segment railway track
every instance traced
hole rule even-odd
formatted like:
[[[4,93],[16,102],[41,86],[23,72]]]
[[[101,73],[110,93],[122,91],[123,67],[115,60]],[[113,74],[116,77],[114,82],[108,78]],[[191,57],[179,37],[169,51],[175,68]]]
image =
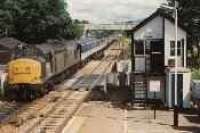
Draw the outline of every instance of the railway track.
[[[67,122],[73,115],[78,109],[82,102],[84,102],[86,98],[87,98],[89,94],[91,89],[94,88],[97,83],[103,78],[104,74],[109,72],[111,69],[113,64],[112,57],[104,57],[102,61],[93,61],[88,65],[82,69],[73,76],[73,79],[77,79],[82,76],[86,78],[86,77],[90,77],[92,75],[99,75],[91,82],[93,83],[88,83],[89,85],[82,88],[79,88],[78,91],[74,89],[74,84],[77,82],[74,82],[71,84],[67,81],[57,87],[56,91],[52,91],[47,95],[27,105],[26,105],[14,114],[13,115],[11,120],[10,123],[5,126],[10,128],[10,131],[13,131],[13,133],[19,132],[20,133],[38,133],[42,132],[47,133],[51,133],[61,132]],[[1,130],[0,128],[0,132],[2,132]],[[85,91],[88,90],[90,91]]]
[[[24,127],[20,127],[20,133],[32,132],[33,133],[43,132],[48,133],[60,133],[69,119],[70,119],[77,110],[83,101],[85,101],[85,100],[89,94],[90,91],[71,91],[68,93],[64,94],[64,96],[56,102],[52,109],[51,109],[45,113],[48,116],[43,116],[43,117],[38,119],[36,123],[31,126],[28,123],[28,128]],[[102,68],[102,62],[100,62],[98,69],[96,68],[90,73],[95,74],[96,74],[96,72],[102,71],[99,73],[103,74],[106,70],[107,67],[109,67],[110,63],[104,64]],[[87,89],[91,90],[93,88],[100,78],[100,76],[93,84],[89,85]],[[32,121],[30,124],[33,123]]]
[[[47,96],[29,105],[23,109],[17,114],[15,114],[17,118],[16,119],[18,120],[15,120],[13,128],[15,128],[16,133],[17,132],[24,133],[30,132],[34,133],[43,132],[60,132],[67,122],[76,111],[79,107],[82,102],[86,99],[90,91],[76,91],[71,88],[73,90],[65,90],[70,88],[65,88],[65,84],[62,85],[58,87],[62,89],[60,89],[54,92],[52,92]],[[99,78],[98,78],[91,84],[86,88],[80,90],[91,90],[100,79],[104,72],[107,72],[107,68],[113,63],[109,62],[101,61],[99,62],[91,63],[91,65],[87,67],[77,74],[77,75],[81,76],[86,75],[99,74]],[[104,58],[105,61],[108,58]]]

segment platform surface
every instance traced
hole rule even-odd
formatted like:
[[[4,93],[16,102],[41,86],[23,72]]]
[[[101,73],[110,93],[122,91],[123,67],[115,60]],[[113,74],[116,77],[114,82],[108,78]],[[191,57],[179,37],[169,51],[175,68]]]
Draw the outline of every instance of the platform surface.
[[[67,125],[63,132],[64,133],[200,133],[200,118],[195,115],[185,114],[180,114],[179,119],[179,128],[175,129],[173,126],[173,111],[157,111],[157,118],[158,119],[154,120],[153,115],[153,110],[126,110],[119,107],[114,107],[112,103],[98,102],[90,102],[83,104],[83,105],[76,114],[70,121]]]

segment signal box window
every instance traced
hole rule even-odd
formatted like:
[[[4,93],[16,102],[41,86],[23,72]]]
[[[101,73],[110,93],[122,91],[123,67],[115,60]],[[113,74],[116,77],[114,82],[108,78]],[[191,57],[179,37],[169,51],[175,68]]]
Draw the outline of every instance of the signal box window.
[[[144,55],[144,42],[142,41],[135,41],[135,54],[138,55]]]
[[[170,41],[170,56],[175,56],[175,41]],[[182,46],[181,41],[178,41],[177,46],[177,56],[181,56],[182,54]]]

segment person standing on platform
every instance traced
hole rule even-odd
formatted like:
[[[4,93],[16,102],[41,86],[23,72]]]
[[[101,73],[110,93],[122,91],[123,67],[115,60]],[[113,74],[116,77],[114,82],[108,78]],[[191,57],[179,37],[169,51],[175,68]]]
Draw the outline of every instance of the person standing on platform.
[[[125,88],[127,84],[126,85],[127,80],[127,76],[126,73],[122,72],[119,72],[118,78],[119,80],[119,85],[121,89],[124,89]]]
[[[125,108],[126,106],[129,101],[129,97],[128,99],[129,94],[127,93],[129,93],[127,85],[127,76],[125,72],[119,72],[118,78],[119,82],[119,86],[120,90],[122,93],[122,101],[123,107],[125,104]]]

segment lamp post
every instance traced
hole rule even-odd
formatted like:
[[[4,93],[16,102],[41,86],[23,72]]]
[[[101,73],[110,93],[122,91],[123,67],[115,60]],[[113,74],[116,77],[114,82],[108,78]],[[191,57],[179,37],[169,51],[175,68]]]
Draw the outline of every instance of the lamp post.
[[[174,113],[174,126],[177,127],[178,127],[178,111],[179,113],[178,108],[178,104],[177,97],[178,99],[177,92],[178,92],[177,89],[178,89],[177,87],[177,83],[178,75],[177,77],[178,71],[177,72],[178,66],[178,62],[177,57],[178,59],[177,55],[178,57],[177,53],[178,37],[178,12],[177,8],[178,6],[178,2],[175,0],[175,6],[173,7],[165,5],[161,5],[162,8],[167,8],[165,9],[173,10],[175,13],[175,87],[174,85],[175,91],[175,98]]]

